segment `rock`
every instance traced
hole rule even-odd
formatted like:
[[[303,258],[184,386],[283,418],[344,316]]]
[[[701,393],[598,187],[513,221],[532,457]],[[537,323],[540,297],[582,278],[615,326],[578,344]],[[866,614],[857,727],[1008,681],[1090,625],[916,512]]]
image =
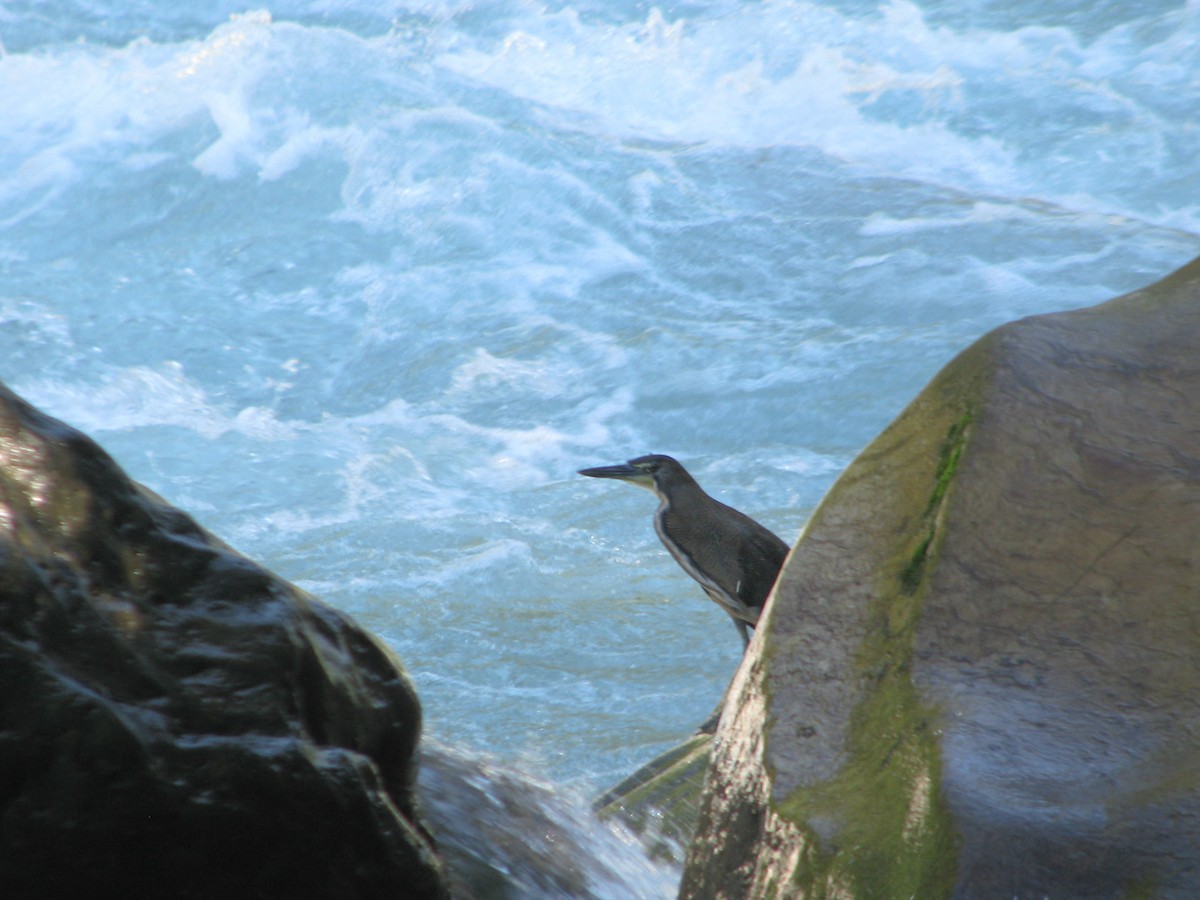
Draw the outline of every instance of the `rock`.
[[[710,760],[711,734],[700,731],[681,744],[665,752],[607,791],[595,801],[594,807],[600,817],[615,817],[642,837],[653,856],[683,863],[683,851],[694,835],[699,812],[699,803]]]
[[[449,876],[454,900],[599,900],[669,896],[678,884],[680,863],[649,859],[635,835],[614,822],[600,821],[582,796],[479,756],[428,742],[423,746],[418,791],[427,820],[435,833]]]
[[[712,765],[681,888],[681,897],[934,898],[1194,898],[1200,893],[1200,266],[1199,260],[1155,285],[1090,309],[1023,319],[991,333],[956,358],[837,481],[801,536],[735,683],[714,741]]]
[[[0,897],[144,897],[433,898],[446,896],[439,863],[414,808],[414,757],[420,729],[420,708],[409,681],[392,655],[349,620],[229,549],[182,514],[131,481],[93,441],[28,405],[0,385]]]

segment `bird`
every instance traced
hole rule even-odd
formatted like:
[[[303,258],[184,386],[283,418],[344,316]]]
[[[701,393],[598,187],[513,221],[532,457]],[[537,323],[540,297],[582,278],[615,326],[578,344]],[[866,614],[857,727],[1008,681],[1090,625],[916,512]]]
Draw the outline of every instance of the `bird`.
[[[732,619],[746,648],[749,642],[748,628],[755,626],[790,549],[776,534],[746,515],[710,497],[680,463],[670,456],[654,454],[630,459],[626,464],[580,469],[577,473],[589,477],[622,480],[651,490],[660,501],[653,518],[656,533],[673,558]]]

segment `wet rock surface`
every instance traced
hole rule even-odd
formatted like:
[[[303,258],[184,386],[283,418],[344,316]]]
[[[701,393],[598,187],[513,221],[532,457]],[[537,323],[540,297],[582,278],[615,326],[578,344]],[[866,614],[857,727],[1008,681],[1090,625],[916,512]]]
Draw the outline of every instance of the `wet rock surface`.
[[[0,388],[0,897],[444,897],[442,870],[414,808],[415,751],[420,731],[420,709],[409,681],[392,655],[354,623],[226,547],[181,513],[136,484],[92,441]]]
[[[673,856],[665,860],[648,859],[640,839],[617,823],[599,819],[583,796],[479,756],[434,743],[424,745],[418,787],[422,809],[437,838],[439,851],[445,862],[455,900],[610,900],[669,896],[678,882],[679,864]]]
[[[653,854],[683,862],[683,851],[694,834],[699,811],[699,802],[710,759],[711,733],[698,732],[686,741],[654,759],[597,798],[594,805],[598,815],[605,818],[614,816],[642,837]]]
[[[989,334],[954,360],[840,478],[807,526],[781,578],[761,631],[736,678],[712,750],[712,764],[680,894],[685,897],[1200,897],[1200,333],[1200,261],[1156,284],[1094,308],[1021,320]]]

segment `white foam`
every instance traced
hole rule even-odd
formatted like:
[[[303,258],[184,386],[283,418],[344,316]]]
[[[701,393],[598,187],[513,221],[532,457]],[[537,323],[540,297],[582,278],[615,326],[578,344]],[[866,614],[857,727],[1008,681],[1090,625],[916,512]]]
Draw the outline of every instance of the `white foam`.
[[[238,174],[240,158],[245,157],[253,159],[259,155],[255,147],[259,133],[246,106],[245,100],[237,90],[210,94],[205,99],[205,104],[221,136],[195,159],[194,164],[201,172],[225,180],[231,179]]]
[[[231,412],[212,402],[203,388],[187,376],[181,363],[169,361],[155,367],[139,366],[106,369],[94,382],[82,383],[62,380],[42,379],[18,382],[14,389],[49,413],[86,433],[101,434],[157,426],[174,426],[190,430],[211,441],[233,431],[257,440],[280,441],[295,438],[295,428],[277,420],[271,411],[254,406]]]
[[[507,570],[517,566],[526,567],[532,565],[532,554],[529,546],[526,542],[510,539],[492,540],[476,548],[464,548],[440,567],[436,573],[431,573],[440,583],[447,584],[459,579],[473,579],[478,577],[480,573],[501,568]]]
[[[342,154],[348,156],[352,153],[352,149],[364,140],[364,133],[357,127],[334,128],[308,125],[307,117],[301,117],[285,131],[288,135],[279,147],[263,155],[258,176],[267,181],[277,180],[297,168],[302,162],[332,147]]]
[[[76,158],[111,151],[127,169],[151,167],[171,158],[160,151],[142,153],[138,149],[206,117],[218,135],[192,162],[202,174],[226,181],[248,168],[268,180],[284,176],[304,159],[331,147],[343,154],[361,138],[355,129],[312,125],[305,116],[258,93],[263,82],[305,36],[306,30],[287,23],[276,23],[267,11],[255,11],[233,16],[201,40],[159,45],[141,39],[116,50],[77,44],[41,53],[0,57],[0,91],[7,99],[0,107],[0,131],[9,136],[4,153],[11,175],[0,175],[0,199],[52,189],[54,197],[80,179]],[[44,200],[24,211],[27,216],[46,205]]]
[[[479,386],[504,386],[511,389],[530,390],[543,396],[550,396],[558,392],[561,386],[555,382],[547,360],[525,360],[498,358],[482,347],[477,347],[471,359],[457,367],[451,378],[451,392],[471,392]]]
[[[864,236],[882,236],[919,233],[923,231],[956,228],[969,224],[984,225],[1006,222],[1035,222],[1043,220],[1048,211],[1043,209],[1036,213],[1032,210],[1018,204],[1004,204],[980,200],[958,214],[926,216],[899,219],[882,212],[873,213],[867,217],[857,232]]]
[[[446,28],[428,35],[438,67],[575,116],[558,120],[615,136],[740,147],[803,146],[881,171],[972,190],[1078,201],[1086,210],[1123,209],[1109,188],[1191,144],[1183,109],[1195,107],[1198,24],[1194,3],[1153,23],[1128,23],[1086,46],[1066,27],[986,31],[932,26],[912,2],[892,0],[873,14],[850,14],[822,4],[794,1],[734,7],[719,16],[671,19],[654,9],[642,22],[584,21],[576,11],[512,7],[513,30],[496,42]],[[263,10],[232,17],[201,40],[159,45],[143,40],[115,50],[82,45],[0,58],[0,131],[10,136],[0,171],[0,198],[25,198],[17,219],[35,213],[79,180],[78,159],[118,145],[127,167],[152,166],[168,158],[160,152],[138,152],[165,135],[204,119],[217,134],[192,162],[204,176],[228,180],[249,169],[265,180],[282,179],[310,157],[331,153],[351,166],[342,191],[346,217],[377,227],[393,226],[410,209],[450,204],[479,187],[480,168],[428,172],[446,144],[407,138],[450,127],[475,144],[499,122],[453,103],[409,108],[402,95],[372,127],[314,117],[267,79],[305,58],[317,73],[349,53],[362,65],[377,65],[392,52],[397,39],[370,39],[275,21]],[[1172,227],[1196,230],[1196,204],[1180,209],[1181,191],[1137,213]],[[1086,157],[1088,143],[1096,145],[1094,184],[1079,176],[1084,166],[1045,166],[1031,155]],[[645,210],[660,175],[629,184]],[[1090,137],[1087,115],[1106,120],[1110,134]],[[1059,118],[1083,111],[1080,128],[1064,127]],[[1022,116],[1019,106],[1041,106],[1036,116]],[[1052,99],[1045,83],[1062,85]]]
[[[440,65],[544,104],[582,112],[602,127],[619,135],[746,146],[811,145],[844,158],[933,174],[947,169],[994,178],[1011,174],[1012,158],[997,139],[965,139],[937,122],[898,125],[864,116],[862,106],[888,93],[914,93],[934,104],[956,103],[963,79],[945,60],[915,61],[907,71],[870,56],[866,45],[902,39],[916,46],[934,42],[914,5],[895,1],[881,24],[872,25],[811,3],[781,3],[741,10],[711,21],[668,21],[655,9],[644,23],[619,26],[584,24],[572,10],[546,14],[510,34],[498,47],[457,49],[441,56]]]
[[[670,20],[654,9],[643,23],[586,22],[571,9],[527,15],[504,39],[494,43],[456,41],[437,61],[458,74],[576,116],[562,121],[608,135],[739,147],[806,146],[854,164],[946,186],[1010,196],[1081,199],[1084,210],[1125,209],[1113,196],[1112,185],[1138,171],[1152,173],[1157,153],[1192,143],[1181,110],[1200,102],[1193,74],[1200,59],[1196,3],[1152,22],[1126,23],[1087,47],[1069,27],[1023,27],[1008,31],[931,26],[920,7],[907,0],[891,0],[874,13],[844,13],[832,6],[801,1],[739,5],[712,17]],[[1060,155],[1074,161],[1089,142],[1097,145],[1093,190],[1079,190],[1086,167],[1046,165]],[[1105,118],[1112,133],[1089,136],[1090,120]],[[1139,209],[1154,221],[1168,221],[1172,203],[1163,211]],[[1174,219],[1191,229],[1196,218],[1190,212]],[[633,186],[644,198],[653,182]]]

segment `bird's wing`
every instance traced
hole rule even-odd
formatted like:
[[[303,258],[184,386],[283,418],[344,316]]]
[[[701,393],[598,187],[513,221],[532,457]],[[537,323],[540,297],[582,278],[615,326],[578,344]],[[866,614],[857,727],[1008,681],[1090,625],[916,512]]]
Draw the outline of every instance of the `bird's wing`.
[[[705,510],[694,508],[677,508],[655,519],[664,542],[680,564],[720,604],[735,614],[738,607],[746,607],[755,612],[761,608],[772,587],[788,551],[788,546],[770,531],[747,516],[708,497],[708,503],[716,505]],[[684,552],[684,557],[677,553],[672,544]],[[714,590],[726,596],[717,597]]]
[[[682,568],[701,585],[713,600],[735,615],[741,602],[737,598],[735,586],[737,578],[733,554],[728,551],[728,540],[703,525],[695,516],[675,510],[664,512],[661,508],[655,518],[655,527],[664,545]]]
[[[737,588],[738,599],[751,608],[761,609],[775,582],[790,549],[779,538],[755,522],[757,528],[743,532],[738,548],[739,567],[744,576]]]

